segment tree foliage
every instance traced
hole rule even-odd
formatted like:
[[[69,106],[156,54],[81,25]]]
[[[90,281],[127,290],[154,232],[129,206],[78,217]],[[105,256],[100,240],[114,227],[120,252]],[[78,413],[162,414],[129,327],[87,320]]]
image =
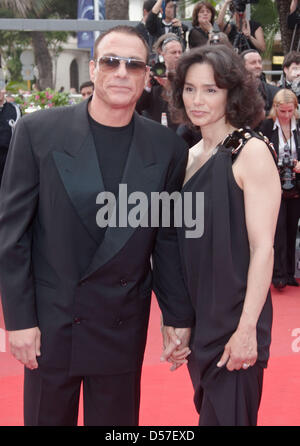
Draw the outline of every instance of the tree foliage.
[[[1,53],[6,62],[7,67],[11,78],[15,81],[21,81],[21,68],[20,55],[22,51],[29,46],[32,46],[35,56],[35,60],[39,73],[38,85],[42,90],[48,87],[53,88],[53,71],[51,55],[49,49],[54,47],[57,54],[60,48],[59,42],[66,42],[69,33],[59,32],[48,33],[38,32],[16,32],[0,31],[0,41]],[[47,18],[55,16],[58,17],[60,13],[63,18],[70,18],[74,11],[74,1],[40,0],[0,0],[0,13],[1,17],[12,18],[18,17],[35,18]]]

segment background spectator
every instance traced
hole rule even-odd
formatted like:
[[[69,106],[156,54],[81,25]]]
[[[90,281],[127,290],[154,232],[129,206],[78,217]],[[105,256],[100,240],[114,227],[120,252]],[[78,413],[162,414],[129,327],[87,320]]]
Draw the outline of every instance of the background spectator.
[[[0,185],[1,183],[4,169],[12,133],[17,120],[21,117],[21,113],[18,105],[12,102],[7,102],[5,98],[5,90],[1,90],[0,93]]]
[[[285,88],[293,90],[296,95],[298,99],[298,103],[300,103],[300,53],[296,51],[292,51],[285,55],[283,63],[283,74],[279,83],[279,85]]]
[[[220,11],[217,21],[217,23],[221,30],[227,34],[231,43],[232,43],[235,48],[239,49],[239,52],[243,52],[247,49],[252,48],[257,50],[260,52],[264,52],[266,48],[263,30],[260,24],[252,20],[249,21],[246,19],[244,6],[237,10],[236,6],[232,11],[233,15],[233,21],[225,24],[224,20],[227,9],[230,4],[232,8],[232,0],[225,0],[225,1]],[[241,31],[243,37],[242,42],[237,42],[236,39],[239,31]]]
[[[193,11],[192,20],[192,28],[189,33],[188,41],[189,45],[189,48],[194,48],[194,47],[203,45],[207,43],[209,39],[209,35],[214,31],[219,31],[219,28],[216,24],[214,27],[214,20],[216,12],[214,7],[209,2],[205,1],[199,1],[195,6]]]
[[[165,68],[165,72],[160,76],[155,75],[152,70],[149,86],[146,88],[137,103],[136,110],[140,113],[158,122],[162,123],[162,113],[166,114],[168,126],[174,130],[177,130],[178,125],[172,122],[169,112],[168,96],[169,88],[169,82],[168,77],[174,72],[179,59],[183,52],[183,47],[182,42],[176,34],[169,33],[160,37],[154,46],[154,48],[157,54],[163,57]],[[153,69],[155,71],[155,65]]]
[[[83,99],[86,99],[92,95],[94,90],[94,85],[92,81],[88,81],[86,82],[85,82],[80,85],[80,90],[79,88],[80,94],[81,94]]]
[[[151,50],[154,42],[154,37],[150,34],[148,29],[146,27],[146,21],[149,14],[156,2],[156,0],[145,0],[143,4],[143,17],[139,24],[136,27],[138,30],[142,35],[148,44]]]
[[[186,47],[186,34],[188,30],[187,26],[181,23],[181,22],[175,15],[176,2],[169,0],[165,0],[165,6],[164,11],[162,8],[163,0],[157,0],[151,11],[148,15],[146,23],[146,26],[149,32],[153,37],[155,42],[162,34],[173,33],[175,34],[182,40],[184,48]],[[162,13],[162,18],[159,17],[159,13]]]
[[[287,285],[294,286],[300,286],[294,277],[295,271],[295,251],[298,223],[300,216],[300,145],[299,122],[298,103],[296,95],[290,90],[286,89],[282,89],[275,95],[273,105],[269,117],[261,125],[261,131],[273,144],[278,156],[278,162],[282,185],[282,197],[281,204],[276,231],[274,249],[274,260],[273,285],[278,288],[283,288]],[[289,183],[288,178],[292,179],[294,175],[296,178]]]
[[[253,49],[245,50],[241,55],[244,61],[246,70],[253,74],[255,78],[259,79],[259,89],[262,95],[265,102],[265,112],[267,116],[273,104],[273,100],[276,93],[278,92],[279,88],[266,82],[265,76],[262,70],[262,59],[258,51]]]

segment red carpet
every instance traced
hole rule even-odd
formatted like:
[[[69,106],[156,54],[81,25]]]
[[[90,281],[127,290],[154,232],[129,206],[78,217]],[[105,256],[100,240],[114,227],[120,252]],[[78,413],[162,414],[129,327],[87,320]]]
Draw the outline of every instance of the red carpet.
[[[258,424],[262,426],[300,426],[300,288],[288,287],[283,291],[272,290],[274,310],[273,337],[270,362],[265,375],[263,396],[260,409]],[[193,390],[185,367],[170,373],[168,364],[161,364],[159,360],[161,351],[160,318],[159,312],[155,299],[153,299],[148,339],[142,378],[142,392],[140,426],[196,426],[199,418],[193,407]],[[4,352],[3,337],[3,330],[0,330],[0,426],[19,426],[23,424],[22,411],[22,366],[10,356],[8,352]],[[80,410],[79,424],[82,425],[82,410]],[[3,327],[2,315],[0,311],[0,327]]]

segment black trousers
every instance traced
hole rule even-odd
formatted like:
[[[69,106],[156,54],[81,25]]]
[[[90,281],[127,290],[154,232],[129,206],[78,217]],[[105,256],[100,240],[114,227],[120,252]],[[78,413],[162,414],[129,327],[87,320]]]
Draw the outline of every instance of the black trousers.
[[[137,426],[139,417],[140,393],[140,371],[119,375],[78,377],[68,375],[67,371],[58,369],[44,369],[40,367],[32,371],[26,368],[24,376],[24,426],[77,426],[79,401],[81,385],[83,390],[84,426]]]
[[[273,279],[279,279],[286,280],[295,276],[295,251],[298,223],[300,216],[300,198],[283,199],[282,198],[275,236],[274,251],[274,262]]]
[[[200,413],[199,426],[257,426],[257,417],[261,399],[263,382],[264,369],[256,364],[247,370],[229,371],[225,369],[216,392],[210,392],[203,388],[202,403]]]

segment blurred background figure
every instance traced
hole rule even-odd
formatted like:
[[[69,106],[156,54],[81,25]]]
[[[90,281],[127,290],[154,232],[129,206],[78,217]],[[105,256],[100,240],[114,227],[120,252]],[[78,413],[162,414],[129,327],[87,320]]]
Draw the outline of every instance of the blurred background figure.
[[[92,95],[94,90],[94,85],[92,81],[87,81],[81,84],[79,89],[80,93],[81,94],[83,99],[86,99]]]
[[[246,70],[253,74],[253,76],[259,80],[259,90],[265,102],[265,116],[267,116],[273,104],[273,100],[275,95],[279,90],[279,88],[275,86],[268,83],[262,70],[262,60],[261,56],[257,50],[253,49],[249,49],[241,53],[241,56],[244,62]]]
[[[168,97],[169,93],[169,78],[175,71],[178,62],[183,52],[183,45],[181,39],[175,34],[169,33],[162,36],[158,39],[153,48],[157,56],[157,61],[151,68],[149,83],[137,103],[136,110],[141,114],[149,118],[168,126],[174,130],[177,130],[178,124],[174,124],[171,119],[169,111]]]
[[[251,20],[247,21],[245,13],[245,3],[240,2],[239,6],[233,4],[232,0],[225,0],[225,1],[218,15],[217,23],[221,30],[227,34],[231,43],[239,53],[251,48],[258,50],[260,53],[264,52],[266,48],[263,30],[261,26],[258,22]],[[232,15],[232,21],[225,23],[224,19],[229,5]]]
[[[300,216],[300,144],[298,103],[296,95],[290,90],[286,89],[282,89],[275,95],[272,109],[268,118],[261,124],[261,131],[273,144],[278,156],[278,165],[281,179],[282,189],[282,197],[275,238],[274,250],[275,254],[274,258],[273,285],[277,288],[281,289],[287,285],[294,286],[300,286],[294,276],[295,272],[295,254],[298,223]]]
[[[208,43],[213,45],[214,44],[221,44],[226,45],[232,49],[233,48],[232,45],[229,40],[227,35],[225,33],[221,32],[214,32],[209,35]]]
[[[156,0],[145,0],[143,4],[143,17],[139,24],[136,27],[138,30],[142,35],[148,44],[151,51],[154,42],[154,38],[150,33],[146,26],[146,21],[149,14],[156,2]]]
[[[194,48],[194,47],[203,45],[207,43],[211,34],[215,31],[216,32],[220,31],[218,25],[214,23],[214,20],[216,12],[214,7],[209,2],[205,1],[200,1],[195,5],[192,16],[192,28],[189,33],[188,41],[189,45],[189,48]]]
[[[11,138],[14,127],[17,121],[21,116],[20,110],[17,104],[16,104],[11,101],[6,101],[5,90],[1,90],[0,93],[0,185],[1,183],[4,169],[8,151]]]
[[[283,74],[280,81],[279,85],[284,88],[291,89],[296,95],[298,99],[298,103],[300,103],[300,52],[296,51],[292,51],[285,55],[282,68],[283,68]]]
[[[290,8],[290,12],[287,19],[288,27],[291,29],[295,30],[300,23],[300,7],[299,0],[291,0]],[[299,42],[297,42],[297,50],[299,50]],[[293,46],[293,41],[291,46],[292,48]]]
[[[154,39],[154,43],[163,34],[171,33],[176,34],[182,41],[184,49],[187,43],[186,34],[188,30],[187,26],[181,23],[177,16],[177,2],[170,0],[157,0],[150,13],[148,14],[146,22],[146,26],[149,32]],[[160,12],[162,14],[162,18],[159,17]]]

